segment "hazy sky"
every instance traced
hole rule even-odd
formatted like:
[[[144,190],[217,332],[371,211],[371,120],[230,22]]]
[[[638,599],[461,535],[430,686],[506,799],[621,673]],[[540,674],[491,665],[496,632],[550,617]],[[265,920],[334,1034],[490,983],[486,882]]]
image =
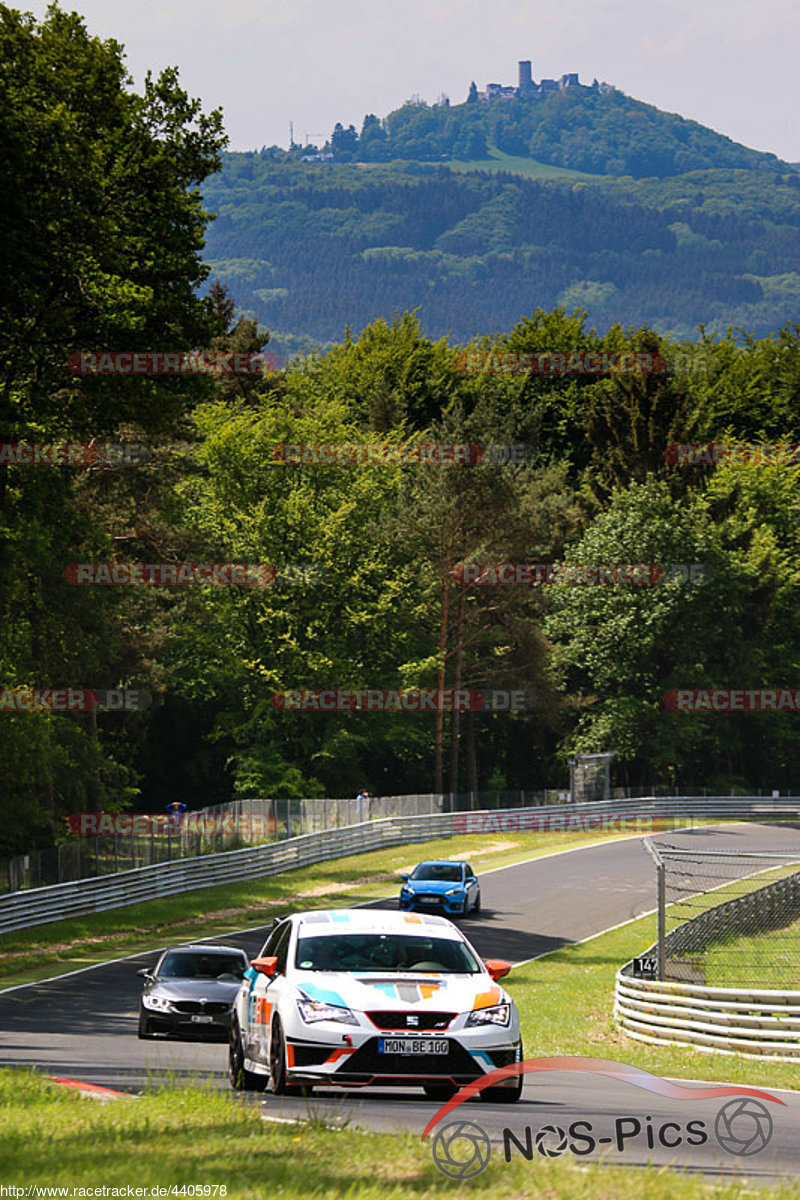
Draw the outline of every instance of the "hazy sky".
[[[517,60],[531,59],[534,79],[578,71],[582,82],[607,81],[634,97],[698,121],[752,148],[771,151],[790,161],[800,161],[797,115],[800,110],[800,17],[794,0],[254,0],[62,0],[61,8],[81,11],[92,33],[124,43],[129,67],[138,85],[146,69],[178,65],[184,88],[209,108],[222,106],[233,150],[288,143],[290,119],[294,121],[295,140],[324,141],[337,120],[359,127],[367,111],[382,116],[415,94],[432,103],[442,91],[455,103],[464,101],[470,81],[517,83]],[[10,3],[42,17],[47,0],[24,3]]]

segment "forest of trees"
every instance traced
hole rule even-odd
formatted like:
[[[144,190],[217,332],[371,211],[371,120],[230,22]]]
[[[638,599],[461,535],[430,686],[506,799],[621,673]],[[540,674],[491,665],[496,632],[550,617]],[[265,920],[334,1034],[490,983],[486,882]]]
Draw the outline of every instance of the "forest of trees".
[[[652,295],[659,256],[679,255],[680,237],[645,200],[621,206],[594,192],[565,193],[556,213],[540,187],[507,180],[432,178],[328,180],[324,190],[291,165],[281,177],[259,157],[227,160],[238,208],[213,226],[213,275],[201,260],[208,222],[198,188],[219,197],[223,135],[219,113],[204,114],[168,70],[138,93],[126,86],[119,45],[91,38],[77,17],[52,11],[42,24],[0,8],[0,53],[15,69],[0,81],[0,136],[6,152],[0,247],[0,437],[5,444],[145,440],[153,456],[139,465],[0,465],[0,677],[3,687],[140,687],[154,698],[142,712],[0,712],[0,853],[17,853],[63,836],[65,813],[157,809],[176,798],[196,807],[235,798],[400,793],[413,790],[559,786],[571,752],[617,749],[619,783],[796,788],[800,746],[798,713],[674,712],[662,700],[675,687],[797,687],[800,662],[800,467],[729,462],[688,468],[669,461],[669,443],[800,440],[800,327],[776,320],[770,333],[701,334],[691,370],[674,357],[681,346],[649,326],[629,297]],[[280,289],[291,255],[317,328],[331,329],[335,344],[265,376],[75,376],[66,361],[78,351],[259,351],[269,334],[241,312],[217,277]],[[567,247],[588,262],[624,260],[633,291],[602,333],[592,327],[581,304],[529,303],[514,287],[516,229],[541,240],[541,261]],[[274,706],[273,695],[285,689],[443,687],[525,689],[537,697],[532,710],[443,717],[398,712],[293,713]],[[701,580],[675,575],[649,587],[477,587],[459,583],[452,571],[467,562],[702,563],[709,571]],[[281,465],[273,448],[284,443],[367,443],[377,441],[525,444],[529,457],[507,465]],[[435,339],[422,330],[404,289],[415,245],[483,293],[505,292],[518,310],[499,327],[475,303],[469,335]],[[282,577],[271,587],[71,586],[63,574],[68,563],[270,562]],[[653,374],[556,375],[465,372],[458,344],[475,332],[478,349],[662,353],[673,369]],[[696,239],[778,258],[789,232],[732,214],[686,224]],[[386,320],[366,282],[352,306],[348,266],[359,255],[368,280],[375,237],[396,246],[397,316]],[[749,302],[748,281],[704,266],[695,248],[678,276],[706,305]],[[321,301],[316,284],[323,266],[329,278]]]
[[[360,135],[352,125],[346,129],[338,122],[326,147],[341,162],[385,163],[395,159],[434,162],[446,160],[474,161],[486,158],[491,146],[508,155],[528,157],[553,166],[602,175],[663,178],[709,168],[767,170],[782,166],[776,155],[749,149],[698,123],[634,99],[606,85],[601,91],[578,86],[531,99],[507,99],[457,105],[408,102],[382,120],[373,114],[365,116]]]
[[[510,327],[523,312],[558,306],[585,309],[593,325],[602,332],[618,321],[630,326],[645,323],[674,337],[695,337],[700,323],[719,331],[738,325],[762,336],[797,315],[800,290],[800,173],[711,169],[668,180],[557,183],[484,173],[457,174],[446,167],[365,167],[273,162],[260,154],[229,154],[202,191],[207,208],[218,215],[208,232],[206,258],[234,295],[240,310],[270,327],[277,351],[323,344],[341,339],[346,325],[359,331],[378,316],[390,321],[395,311],[418,309],[422,331],[435,338],[446,334],[457,340]]]

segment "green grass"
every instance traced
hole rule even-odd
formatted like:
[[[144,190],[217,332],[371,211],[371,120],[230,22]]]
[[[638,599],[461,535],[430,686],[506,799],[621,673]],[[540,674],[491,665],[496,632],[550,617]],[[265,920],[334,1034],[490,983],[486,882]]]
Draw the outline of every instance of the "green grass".
[[[314,908],[398,895],[401,872],[423,858],[461,856],[471,859],[477,872],[608,839],[609,832],[581,834],[537,833],[520,834],[468,835],[399,846],[333,860],[237,884],[220,885],[116,909],[12,932],[0,937],[0,988],[33,981],[130,954],[159,948],[169,941],[208,937],[267,923],[275,915],[299,907]]]
[[[128,1188],[217,1185],[220,1197],[318,1200],[340,1196],[352,1200],[425,1200],[449,1195],[456,1199],[488,1194],[501,1200],[540,1197],[550,1200],[672,1200],[679,1185],[682,1200],[710,1197],[734,1200],[742,1195],[741,1184],[716,1182],[664,1170],[590,1166],[580,1168],[567,1160],[526,1162],[519,1156],[507,1165],[497,1153],[480,1179],[458,1184],[443,1177],[432,1162],[430,1140],[423,1143],[418,1135],[371,1134],[348,1128],[344,1132],[316,1122],[306,1125],[262,1122],[255,1106],[237,1102],[230,1094],[191,1089],[164,1092],[108,1104],[92,1102],[19,1070],[0,1070],[0,1121],[4,1130],[0,1152],[0,1178],[5,1185]],[[792,1188],[766,1189],[759,1186],[758,1194],[779,1200],[798,1194]]]
[[[443,164],[455,172],[462,173],[472,171],[507,172],[535,180],[567,182],[607,182],[609,177],[574,170],[539,162],[535,159],[507,154],[495,148],[490,148],[489,157],[483,160],[465,161],[445,161]]]
[[[767,988],[794,990],[800,989],[800,919],[789,925],[754,936],[743,935],[719,942],[707,948],[705,955],[706,982],[709,986]]]

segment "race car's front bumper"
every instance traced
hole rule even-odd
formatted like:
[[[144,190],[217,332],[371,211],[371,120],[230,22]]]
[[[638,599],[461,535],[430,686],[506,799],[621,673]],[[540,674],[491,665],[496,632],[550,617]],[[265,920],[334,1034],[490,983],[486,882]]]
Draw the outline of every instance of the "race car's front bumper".
[[[468,1048],[456,1037],[448,1037],[448,1054],[398,1054],[381,1052],[380,1046],[386,1037],[375,1036],[369,1038],[358,1047],[332,1046],[299,1038],[289,1038],[287,1046],[288,1062],[287,1076],[292,1082],[321,1083],[349,1086],[364,1086],[376,1082],[400,1086],[420,1086],[425,1082],[433,1081],[463,1086],[500,1067],[509,1065],[521,1059],[521,1043],[507,1043]],[[513,1077],[507,1084],[512,1087],[516,1081]]]
[[[415,892],[408,895],[400,894],[399,903],[400,909],[404,911],[414,911],[419,910],[440,913],[446,915],[459,915],[463,913],[465,898],[465,893],[461,892],[453,896],[448,896],[442,893],[433,893]]]

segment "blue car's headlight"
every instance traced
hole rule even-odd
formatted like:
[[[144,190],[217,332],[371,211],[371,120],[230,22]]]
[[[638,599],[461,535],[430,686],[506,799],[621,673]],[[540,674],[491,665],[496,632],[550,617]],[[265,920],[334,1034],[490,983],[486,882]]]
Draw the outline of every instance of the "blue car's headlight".
[[[319,1021],[334,1021],[352,1024],[358,1024],[357,1019],[349,1008],[335,1005],[320,1001],[308,1000],[298,1000],[297,1004],[302,1018],[307,1024]]]
[[[471,1027],[483,1025],[491,1025],[508,1026],[510,1022],[510,1004],[506,1003],[500,1005],[474,1010],[470,1013],[466,1023],[467,1027]]]
[[[448,889],[445,894],[448,896],[456,895],[461,892],[461,888],[454,888],[452,889]]]

